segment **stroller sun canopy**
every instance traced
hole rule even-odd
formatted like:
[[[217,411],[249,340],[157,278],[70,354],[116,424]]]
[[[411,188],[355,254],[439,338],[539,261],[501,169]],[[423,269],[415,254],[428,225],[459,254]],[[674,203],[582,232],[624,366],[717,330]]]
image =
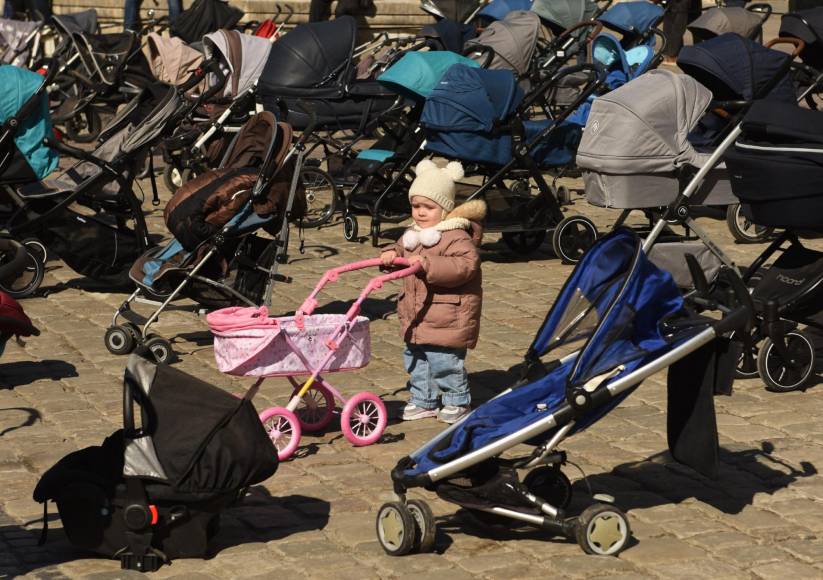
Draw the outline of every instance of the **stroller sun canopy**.
[[[299,25],[277,42],[273,44],[260,81],[261,87],[279,90],[315,88],[324,86],[334,79],[344,75],[350,65],[355,44],[357,27],[356,20],[350,16],[343,16],[332,21],[303,24]]]
[[[14,139],[15,146],[33,172],[35,179],[43,179],[56,168],[58,161],[58,153],[43,144],[43,139],[52,137],[52,126],[50,121],[47,96],[42,93],[39,105],[30,116],[21,120],[21,124]],[[0,123],[4,123],[11,117],[17,114],[21,107],[37,92],[44,80],[42,76],[34,72],[10,65],[0,65],[0,84],[6,88],[0,95]],[[9,176],[16,182],[23,176]]]
[[[662,17],[665,11],[660,5],[644,1],[631,1],[618,3],[610,8],[598,18],[604,25],[625,35],[643,35],[655,26]]]
[[[508,16],[511,12],[518,11],[529,11],[532,7],[532,0],[492,0],[481,9],[478,15],[489,18],[493,20],[502,20]]]
[[[789,75],[785,74],[767,96],[759,94],[780,71],[790,57],[788,54],[765,47],[756,42],[732,33],[728,33],[695,45],[684,47],[678,56],[677,64],[685,72],[710,89],[716,100],[732,100],[762,98],[790,103],[796,102],[796,95]]]
[[[600,240],[589,250],[566,283],[537,334],[530,352],[539,356],[558,344],[557,336],[586,341],[579,353],[534,382],[517,388],[481,406],[453,432],[442,439],[435,439],[411,457],[416,464],[411,475],[422,473],[519,430],[545,417],[565,404],[567,387],[611,371],[617,373],[610,380],[627,373],[671,348],[673,343],[661,333],[661,323],[683,309],[683,298],[670,275],[650,262],[640,247],[641,242],[632,231],[621,229]],[[592,410],[577,419],[574,431],[582,430],[607,413],[626,396],[627,392],[603,406]],[[530,442],[536,445],[552,436],[551,431]]]
[[[415,100],[425,99],[429,96],[446,71],[455,64],[460,64],[470,67],[480,67],[477,63],[470,59],[449,51],[413,51],[405,54],[394,64],[378,77],[378,81],[392,91]]]
[[[235,30],[220,30],[203,37],[203,45],[206,59],[211,59],[220,54],[224,72],[228,72],[228,78],[224,91],[224,96],[233,98],[247,91],[259,78],[266,64],[269,53],[273,44],[267,39],[241,33]]]
[[[557,34],[583,21],[591,19],[597,12],[597,4],[591,0],[535,0],[531,9],[544,21],[552,27],[553,31]]]
[[[512,113],[523,99],[523,93],[517,84],[515,76],[511,71],[474,68],[458,64],[451,67],[444,75],[427,100],[421,116],[421,122],[426,129],[427,149],[447,156],[469,161],[502,164],[511,158],[511,136],[491,136],[495,121],[503,119]]]
[[[752,38],[761,27],[762,17],[750,10],[740,7],[716,7],[706,11],[699,17],[689,24],[687,28],[693,35],[696,41],[704,40],[727,33],[735,33],[747,38]]]
[[[203,60],[203,54],[187,45],[179,37],[164,37],[152,31],[147,38],[148,58],[152,72],[156,79],[176,86],[185,83],[201,64]]]
[[[494,56],[487,69],[507,69],[515,71],[519,76],[527,72],[535,49],[540,28],[540,20],[536,13],[522,10],[509,13],[504,20],[495,21],[489,26],[475,39],[466,42],[466,47],[488,47],[494,50]],[[481,52],[478,58],[482,61],[486,58],[485,54]]]
[[[813,8],[787,14],[782,17],[779,36],[799,38],[804,41],[806,45],[800,55],[803,62],[817,69],[823,68],[823,5]]]
[[[684,165],[700,166],[703,160],[686,138],[706,110],[711,100],[711,92],[690,77],[663,70],[652,70],[594,101],[577,153],[577,162],[580,168],[615,174],[671,172]]]

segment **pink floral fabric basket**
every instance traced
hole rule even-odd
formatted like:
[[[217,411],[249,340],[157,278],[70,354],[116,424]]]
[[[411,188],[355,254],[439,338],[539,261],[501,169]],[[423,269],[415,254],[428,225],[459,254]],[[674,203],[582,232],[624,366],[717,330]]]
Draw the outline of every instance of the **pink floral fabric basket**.
[[[303,317],[304,329],[300,330],[293,316],[268,319],[271,324],[250,325],[246,328],[218,329],[213,326],[215,359],[219,370],[224,373],[237,376],[275,376],[308,375],[321,364],[329,352],[328,340],[337,328],[346,321],[346,315],[321,314]],[[323,370],[329,372],[354,370],[367,365],[370,357],[370,343],[369,322],[366,317],[359,316],[351,323],[351,334],[340,339],[337,350]],[[304,364],[297,352],[307,360],[309,367]]]

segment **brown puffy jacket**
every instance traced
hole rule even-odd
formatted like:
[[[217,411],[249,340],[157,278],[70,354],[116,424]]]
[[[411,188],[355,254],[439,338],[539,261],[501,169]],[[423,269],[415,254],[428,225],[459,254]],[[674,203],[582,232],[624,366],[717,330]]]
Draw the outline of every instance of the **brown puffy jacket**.
[[[461,205],[448,215],[444,223],[453,218],[464,218],[470,220],[472,233],[464,229],[453,229],[442,231],[440,241],[432,247],[418,246],[412,250],[406,250],[401,240],[393,247],[400,257],[422,256],[423,271],[417,276],[405,278],[403,288],[398,300],[398,312],[401,323],[401,335],[406,343],[456,348],[474,348],[478,340],[482,301],[482,275],[479,255],[477,249],[480,239],[478,223],[485,217],[486,206],[481,200]]]

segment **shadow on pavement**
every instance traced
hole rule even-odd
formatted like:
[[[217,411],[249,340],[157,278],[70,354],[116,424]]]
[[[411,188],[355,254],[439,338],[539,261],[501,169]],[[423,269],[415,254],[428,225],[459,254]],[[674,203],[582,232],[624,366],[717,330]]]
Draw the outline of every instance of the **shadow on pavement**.
[[[10,408],[4,408],[0,409],[0,418],[0,437],[21,428],[32,426],[42,418],[40,412],[33,408],[25,407],[12,407]]]
[[[65,378],[73,378],[79,376],[74,365],[62,360],[44,360],[39,362],[27,361],[10,362],[0,364],[0,389],[13,389],[39,380],[50,379],[55,381]]]

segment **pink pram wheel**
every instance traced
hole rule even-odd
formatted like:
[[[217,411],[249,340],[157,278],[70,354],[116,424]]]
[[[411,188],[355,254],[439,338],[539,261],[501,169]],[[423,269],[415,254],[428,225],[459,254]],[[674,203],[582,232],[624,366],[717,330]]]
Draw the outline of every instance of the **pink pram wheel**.
[[[374,394],[367,392],[360,392],[347,401],[341,414],[341,429],[345,437],[355,446],[365,446],[370,445],[378,441],[382,435],[387,425],[387,411],[382,400]]]
[[[295,410],[295,414],[299,420],[302,430],[308,432],[315,432],[320,431],[327,427],[333,418],[335,407],[335,397],[324,385],[315,383],[307,391],[303,396],[300,403]],[[300,389],[299,384],[292,393],[292,397],[296,396]]]
[[[301,430],[300,423],[294,413],[283,407],[273,407],[263,411],[259,417],[262,424],[277,450],[278,455],[278,459],[282,461],[289,458],[295,451],[298,447],[301,436]]]

